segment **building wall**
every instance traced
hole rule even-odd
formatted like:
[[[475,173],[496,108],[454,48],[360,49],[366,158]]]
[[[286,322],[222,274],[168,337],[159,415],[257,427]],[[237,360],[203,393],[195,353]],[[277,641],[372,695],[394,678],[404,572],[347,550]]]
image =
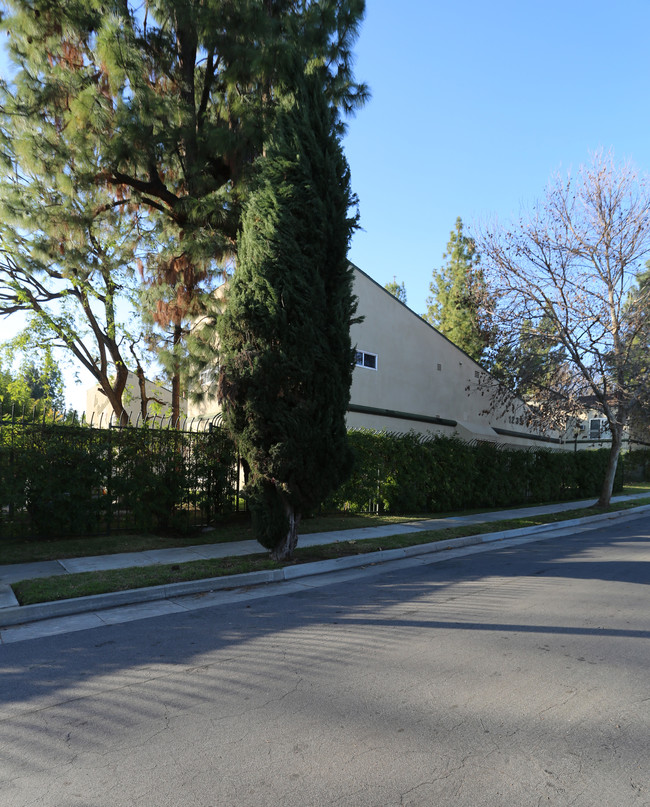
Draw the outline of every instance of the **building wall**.
[[[98,426],[108,426],[111,419],[115,420],[112,408],[106,396],[98,385],[88,389],[86,393],[86,420]],[[146,396],[158,399],[161,403],[150,401],[148,416],[171,417],[172,392],[156,383],[147,381],[146,386]],[[124,408],[127,412],[132,423],[142,419],[141,410],[141,400],[138,377],[133,374],[129,373],[123,399]],[[186,417],[188,409],[187,400],[181,399],[181,406],[182,415]]]
[[[348,427],[405,432],[412,430],[423,433],[455,434],[465,440],[477,439],[520,446],[543,445],[562,447],[554,434],[551,443],[526,427],[526,411],[523,402],[516,400],[508,411],[485,413],[489,400],[477,384],[483,369],[461,350],[362,271],[355,267],[354,291],[359,300],[357,315],[365,319],[351,328],[352,343],[358,350],[376,357],[376,368],[356,366],[353,373],[350,409],[347,416]],[[188,415],[206,417],[215,415],[219,408],[215,397],[210,397],[211,386],[203,384],[204,400],[198,404],[190,403]]]
[[[539,438],[525,426],[526,412],[523,402],[514,400],[508,411],[489,412],[485,389],[479,388],[479,380],[484,372],[479,365],[424,320],[399,301],[363,272],[358,269],[355,274],[355,292],[359,298],[358,315],[365,317],[363,322],[352,326],[352,340],[359,350],[376,355],[376,369],[360,366],[355,366],[351,391],[351,411],[348,416],[348,426],[378,429],[456,434],[464,439],[480,439],[494,442],[523,445],[541,444]],[[390,410],[377,413],[371,410]]]

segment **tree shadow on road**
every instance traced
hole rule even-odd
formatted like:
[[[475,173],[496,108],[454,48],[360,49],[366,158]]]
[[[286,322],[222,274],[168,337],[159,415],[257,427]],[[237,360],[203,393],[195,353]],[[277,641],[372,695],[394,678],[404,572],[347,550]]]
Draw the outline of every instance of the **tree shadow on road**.
[[[600,624],[596,606],[593,625],[574,619],[570,599],[580,588],[578,581],[598,581],[597,589],[588,586],[584,595],[608,603],[609,612],[625,611],[627,598],[637,598],[650,578],[650,539],[645,518],[618,526],[615,536],[602,530],[489,551],[391,571],[313,588],[306,581],[305,590],[255,599],[247,603],[224,605],[7,645],[0,649],[0,743],[20,768],[24,744],[50,758],[59,756],[66,727],[84,720],[86,744],[100,748],[109,736],[172,711],[202,710],[222,703],[227,712],[235,704],[263,702],[270,691],[286,686],[287,693],[302,675],[324,681],[343,666],[357,667],[373,654],[391,649],[407,656],[413,630],[431,629],[432,640],[447,631],[466,631],[475,643],[486,632],[522,637],[529,634],[578,640],[596,636],[634,640],[650,638],[650,630],[623,626],[624,618],[608,618]],[[542,595],[549,604],[549,612],[531,611],[529,620],[513,621],[512,615],[531,594]],[[56,717],[45,728],[40,715],[56,704]],[[449,674],[459,674],[450,663]]]

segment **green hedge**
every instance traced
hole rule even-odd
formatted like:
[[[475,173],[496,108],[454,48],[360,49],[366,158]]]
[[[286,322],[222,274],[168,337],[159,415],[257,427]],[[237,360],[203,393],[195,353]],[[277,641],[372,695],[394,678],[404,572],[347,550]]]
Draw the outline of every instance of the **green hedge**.
[[[215,516],[232,511],[236,452],[221,429],[199,432],[181,432],[176,430],[139,427],[100,429],[82,426],[30,423],[0,423],[0,537],[56,537],[64,535],[101,533],[116,529],[153,530],[182,529],[186,526],[211,523]]]
[[[485,442],[467,443],[455,437],[438,436],[424,437],[413,432],[405,434],[360,430],[349,433],[356,460],[353,476],[324,505],[329,509],[359,511],[374,510],[393,513],[429,513],[456,510],[510,506],[546,501],[559,501],[599,495],[607,464],[608,450],[574,452],[546,449],[516,449]],[[614,490],[622,490],[622,474],[618,473]]]
[[[73,425],[0,423],[0,537],[51,537],[108,532],[113,529],[150,530],[180,530],[190,525],[208,524],[233,510],[237,465],[236,450],[221,428],[198,433],[145,427],[101,429]],[[351,478],[324,503],[324,509],[400,513],[427,513],[508,506],[599,496],[609,450],[581,452],[506,448],[489,443],[466,443],[457,438],[356,430],[348,434],[357,461]],[[650,470],[648,452],[629,453],[620,464],[614,490],[621,490],[623,466],[645,476]]]
[[[622,464],[624,476],[626,482],[646,482],[650,481],[650,451],[646,447],[641,449],[635,449],[625,453],[622,457]]]

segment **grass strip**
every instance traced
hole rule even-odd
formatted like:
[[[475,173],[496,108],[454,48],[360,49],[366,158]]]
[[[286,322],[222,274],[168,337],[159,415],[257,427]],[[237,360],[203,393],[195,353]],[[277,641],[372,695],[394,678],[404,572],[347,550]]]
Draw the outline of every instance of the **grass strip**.
[[[226,576],[261,570],[281,568],[286,565],[294,565],[434,542],[475,535],[553,523],[616,511],[628,510],[638,506],[650,503],[650,499],[644,498],[613,505],[608,508],[585,508],[522,518],[475,524],[358,540],[343,541],[311,547],[298,547],[291,562],[279,563],[270,559],[267,553],[187,562],[81,573],[21,581],[11,585],[20,605],[24,605],[180,582]]]

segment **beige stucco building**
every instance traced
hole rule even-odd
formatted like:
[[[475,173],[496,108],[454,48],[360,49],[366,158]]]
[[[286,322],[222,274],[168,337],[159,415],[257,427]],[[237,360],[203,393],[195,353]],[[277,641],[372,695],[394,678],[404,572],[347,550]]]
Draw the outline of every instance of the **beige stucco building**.
[[[556,434],[539,434],[527,426],[527,411],[523,401],[513,398],[509,406],[491,411],[485,385],[478,384],[485,370],[429,324],[362,271],[355,267],[354,291],[358,298],[358,314],[364,321],[351,327],[351,337],[357,351],[347,421],[349,428],[368,428],[379,431],[455,434],[464,440],[481,440],[520,446],[545,445],[558,448],[564,447]],[[209,394],[214,385],[214,375],[207,370],[200,380],[205,396],[202,404],[189,404],[189,416],[212,417],[218,412],[218,402]]]
[[[364,318],[362,323],[353,325],[351,331],[352,340],[357,348],[357,365],[354,370],[348,424],[351,428],[366,427],[378,430],[427,432],[457,435],[464,440],[482,440],[513,445],[560,445],[557,435],[541,435],[527,426],[527,411],[524,402],[513,397],[508,406],[490,407],[485,370],[433,327],[359,269],[355,269],[354,289],[359,299],[358,314]]]
[[[98,384],[86,390],[86,407],[85,416],[87,422],[100,427],[105,427],[116,420],[112,408],[106,396]],[[170,418],[172,411],[172,394],[170,390],[156,383],[146,380],[145,394],[149,400],[148,407],[148,420]],[[129,373],[123,399],[124,407],[129,417],[129,421],[134,424],[143,422],[139,379],[135,374]],[[187,416],[187,400],[181,399],[181,406],[182,417]]]

